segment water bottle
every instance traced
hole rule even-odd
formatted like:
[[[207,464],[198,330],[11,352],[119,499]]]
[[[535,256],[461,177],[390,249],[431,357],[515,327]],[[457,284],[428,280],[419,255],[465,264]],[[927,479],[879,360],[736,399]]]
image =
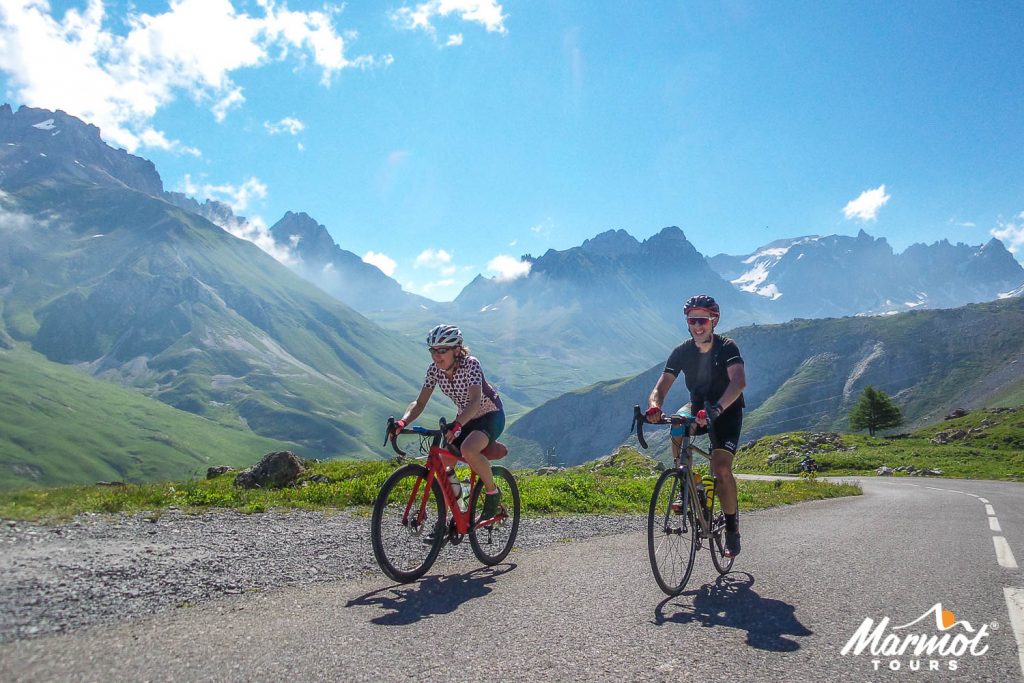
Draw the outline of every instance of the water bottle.
[[[698,500],[703,501],[705,500],[705,490],[703,482],[700,473],[696,471],[693,471],[693,478],[696,489],[697,495]]]
[[[706,506],[710,511],[713,501],[715,487],[714,478],[710,475],[704,475],[703,480],[704,487],[706,494]]]
[[[449,467],[446,470],[448,485],[449,483],[452,494],[455,499],[460,499],[462,496],[462,485],[453,468]]]
[[[471,489],[470,482],[468,478],[461,481],[461,495],[459,496],[458,503],[460,510],[464,512],[468,510],[468,501]]]

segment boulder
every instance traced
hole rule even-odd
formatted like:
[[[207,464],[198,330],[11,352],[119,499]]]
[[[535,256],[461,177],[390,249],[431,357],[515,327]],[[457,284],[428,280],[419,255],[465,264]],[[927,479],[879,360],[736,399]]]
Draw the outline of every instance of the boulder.
[[[293,453],[289,451],[268,453],[254,466],[239,473],[234,480],[234,485],[243,488],[281,488],[294,485],[298,477],[305,469],[300,459]]]
[[[208,468],[206,478],[208,479],[212,479],[231,471],[234,471],[234,467],[223,465],[221,466],[213,466]]]
[[[886,466],[882,466],[876,469],[876,476],[893,476],[894,470]]]

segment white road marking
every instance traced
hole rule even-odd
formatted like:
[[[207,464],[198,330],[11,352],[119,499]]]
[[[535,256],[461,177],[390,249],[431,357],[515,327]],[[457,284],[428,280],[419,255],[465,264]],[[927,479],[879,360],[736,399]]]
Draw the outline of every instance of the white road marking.
[[[1004,568],[1013,569],[1019,568],[1009,545],[1004,536],[994,536],[993,540],[999,564]]]
[[[996,532],[1001,532],[1001,528],[998,521],[997,517],[989,517],[990,530]]]
[[[985,498],[979,496],[978,499],[982,502],[988,504],[990,501]]]
[[[1004,592],[1011,623],[1018,647],[1019,659],[1022,672],[1024,676],[1024,588],[1009,587],[1005,587]]]
[[[990,516],[994,516],[995,514],[993,506],[989,504],[986,504],[986,514]]]

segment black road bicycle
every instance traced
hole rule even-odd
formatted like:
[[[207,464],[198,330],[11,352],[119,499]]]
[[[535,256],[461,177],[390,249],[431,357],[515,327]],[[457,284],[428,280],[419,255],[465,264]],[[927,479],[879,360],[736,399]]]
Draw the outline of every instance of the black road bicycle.
[[[650,422],[637,404],[634,408],[634,425],[639,443],[645,450],[648,446],[643,431],[644,424],[683,425],[684,431],[680,455],[674,467],[665,470],[656,482],[649,508],[647,531],[649,560],[658,585],[668,596],[675,596],[683,591],[691,575],[697,551],[707,543],[715,569],[721,574],[729,573],[735,560],[724,553],[725,517],[719,506],[716,511],[717,477],[709,495],[704,488],[701,475],[693,469],[693,451],[710,459],[709,454],[692,443],[697,420],[691,416],[675,415],[663,415],[659,422]],[[714,428],[708,421],[709,432]]]

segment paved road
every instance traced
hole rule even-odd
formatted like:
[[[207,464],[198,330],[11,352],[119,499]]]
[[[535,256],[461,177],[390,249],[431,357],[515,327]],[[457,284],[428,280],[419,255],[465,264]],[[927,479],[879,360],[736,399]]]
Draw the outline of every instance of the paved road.
[[[114,627],[84,629],[68,635],[18,641],[0,646],[0,680],[9,681],[379,681],[487,680],[654,681],[706,680],[761,681],[886,680],[1021,681],[1024,646],[1016,641],[1010,603],[1017,600],[1024,610],[1024,575],[1008,552],[1024,560],[1024,486],[997,482],[864,479],[864,496],[746,514],[743,519],[744,551],[732,574],[719,578],[703,553],[685,594],[668,600],[656,587],[648,567],[644,535],[633,533],[512,553],[509,563],[489,570],[474,564],[437,563],[435,573],[410,586],[393,586],[381,576],[238,597]],[[970,622],[980,654],[906,656],[841,655],[841,650],[866,618],[891,620],[883,636],[940,635],[932,615],[902,631],[892,629],[925,615],[937,602],[956,616],[948,634],[968,634],[962,622]]]

